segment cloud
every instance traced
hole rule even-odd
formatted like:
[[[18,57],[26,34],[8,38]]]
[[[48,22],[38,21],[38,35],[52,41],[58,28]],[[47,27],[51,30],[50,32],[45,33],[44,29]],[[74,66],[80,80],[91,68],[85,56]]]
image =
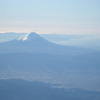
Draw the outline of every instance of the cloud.
[[[72,39],[66,41],[62,41],[58,42],[58,43],[66,45],[75,46],[83,47],[88,48],[97,49],[95,50],[100,50],[100,35],[98,34],[94,34],[96,35],[93,35],[89,37],[89,36],[84,38],[80,38]]]

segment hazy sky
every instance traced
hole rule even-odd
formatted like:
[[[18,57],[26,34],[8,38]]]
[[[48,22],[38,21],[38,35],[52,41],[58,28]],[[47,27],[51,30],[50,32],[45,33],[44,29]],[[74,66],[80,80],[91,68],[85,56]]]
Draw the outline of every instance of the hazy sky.
[[[0,32],[31,32],[33,31],[39,33],[49,33],[74,34],[99,34],[100,32],[100,0],[0,0]]]

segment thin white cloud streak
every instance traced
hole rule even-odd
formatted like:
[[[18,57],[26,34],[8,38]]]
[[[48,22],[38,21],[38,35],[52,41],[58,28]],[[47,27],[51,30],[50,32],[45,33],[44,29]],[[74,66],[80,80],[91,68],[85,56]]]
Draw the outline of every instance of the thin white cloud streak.
[[[54,23],[50,22],[52,23],[43,22],[45,23],[41,22],[40,23],[38,22],[22,21],[8,21],[6,22],[1,22],[0,25],[0,32],[20,32],[18,33],[22,32],[29,33],[33,31],[42,34],[40,33],[44,34],[42,33],[46,34],[44,33],[48,34],[52,33],[59,34],[95,34],[99,33],[98,34],[100,33],[100,29],[98,25],[98,28],[97,25],[93,25],[83,24],[81,25],[77,23],[78,24],[72,24],[70,23],[66,24],[62,22],[63,23],[58,22],[60,23]]]
[[[56,43],[65,45],[76,46],[80,47],[91,48],[96,50],[100,50],[100,34],[95,34],[89,37],[90,36],[88,36],[84,38],[72,39],[64,41],[56,42]]]
[[[77,29],[79,28],[41,28],[37,27],[36,29],[33,25],[33,27],[27,27],[29,28],[21,27],[0,27],[1,28],[0,32],[2,33],[3,32],[13,32],[22,33],[20,32],[24,33],[22,32],[27,33],[29,33],[34,31],[35,32],[41,34],[54,34],[52,33],[57,34],[99,34],[100,33],[100,29],[96,29],[90,28],[92,29],[86,28],[88,29],[84,28],[86,29],[82,28]]]

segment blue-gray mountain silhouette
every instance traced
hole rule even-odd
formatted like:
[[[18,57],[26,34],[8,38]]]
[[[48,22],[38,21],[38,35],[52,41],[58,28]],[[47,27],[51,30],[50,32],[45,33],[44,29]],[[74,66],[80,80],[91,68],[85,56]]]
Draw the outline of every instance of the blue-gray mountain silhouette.
[[[20,52],[35,53],[43,53],[56,54],[60,54],[69,55],[69,54],[71,55],[83,53],[85,52],[85,50],[78,48],[67,46],[58,45],[48,41],[49,40],[47,40],[43,38],[37,34],[33,32],[28,35],[26,40],[23,39],[25,38],[24,35],[21,39],[15,40],[14,40],[7,42],[0,43],[0,53],[10,53],[14,52],[12,53]]]
[[[100,53],[98,52],[99,53],[84,52],[84,50],[79,48],[72,47],[59,45],[53,43],[46,40],[37,34],[35,33],[30,33],[28,36],[26,35],[17,40],[13,40],[8,42],[0,43],[0,78],[15,78],[17,77],[22,78],[33,81],[35,76],[35,80],[46,82],[50,82],[51,83],[55,81],[57,83],[65,84],[69,84],[68,86],[76,88],[83,88],[92,90],[100,90],[100,81],[98,80],[100,75],[100,60],[99,62],[100,57]],[[68,82],[70,83],[65,83]],[[88,84],[88,88],[87,86]]]

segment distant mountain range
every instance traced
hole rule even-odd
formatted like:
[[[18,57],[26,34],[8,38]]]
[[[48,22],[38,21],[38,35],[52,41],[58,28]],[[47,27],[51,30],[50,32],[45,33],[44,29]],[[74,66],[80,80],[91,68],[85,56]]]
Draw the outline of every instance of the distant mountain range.
[[[60,34],[39,34],[40,36],[50,41],[56,42],[59,41],[64,41],[72,39],[79,39],[87,37],[93,37],[90,35],[74,35]],[[6,33],[0,33],[0,42],[10,41],[21,37],[22,36],[26,34],[29,34],[27,33],[17,33],[10,32]]]
[[[80,48],[78,48],[67,46],[58,45],[48,41],[49,40],[46,40],[37,34],[33,32],[34,33],[30,33],[28,36],[27,34],[18,39],[6,42],[0,43],[0,48],[1,46],[0,53],[12,53],[21,52],[36,53],[45,53],[56,54],[60,54],[69,55],[69,54],[71,55],[78,54],[86,52],[86,51]],[[25,40],[24,40],[26,37],[27,35],[27,39]]]
[[[85,48],[89,48],[94,51],[100,51],[100,43],[99,45],[100,39],[100,35],[98,34],[90,35],[86,34],[88,35],[84,34],[80,34],[82,35],[77,34],[73,35],[75,34],[39,34],[39,35],[47,40],[52,42],[58,44],[69,46],[80,47]],[[4,42],[14,40],[21,37],[22,36],[26,34],[29,34],[27,33],[16,33],[10,32],[8,33],[0,33],[0,42]]]
[[[99,62],[100,57],[100,53],[98,52],[92,52],[85,49],[68,46],[64,46],[52,43],[38,35],[38,34],[33,32],[33,33],[28,34],[24,34],[24,35],[17,39],[6,42],[4,42],[0,43],[0,78],[6,79],[11,78],[19,78],[34,81],[40,81],[48,83],[57,84],[58,84],[57,87],[72,88],[81,88],[85,89],[90,90],[100,91],[100,60]]]

